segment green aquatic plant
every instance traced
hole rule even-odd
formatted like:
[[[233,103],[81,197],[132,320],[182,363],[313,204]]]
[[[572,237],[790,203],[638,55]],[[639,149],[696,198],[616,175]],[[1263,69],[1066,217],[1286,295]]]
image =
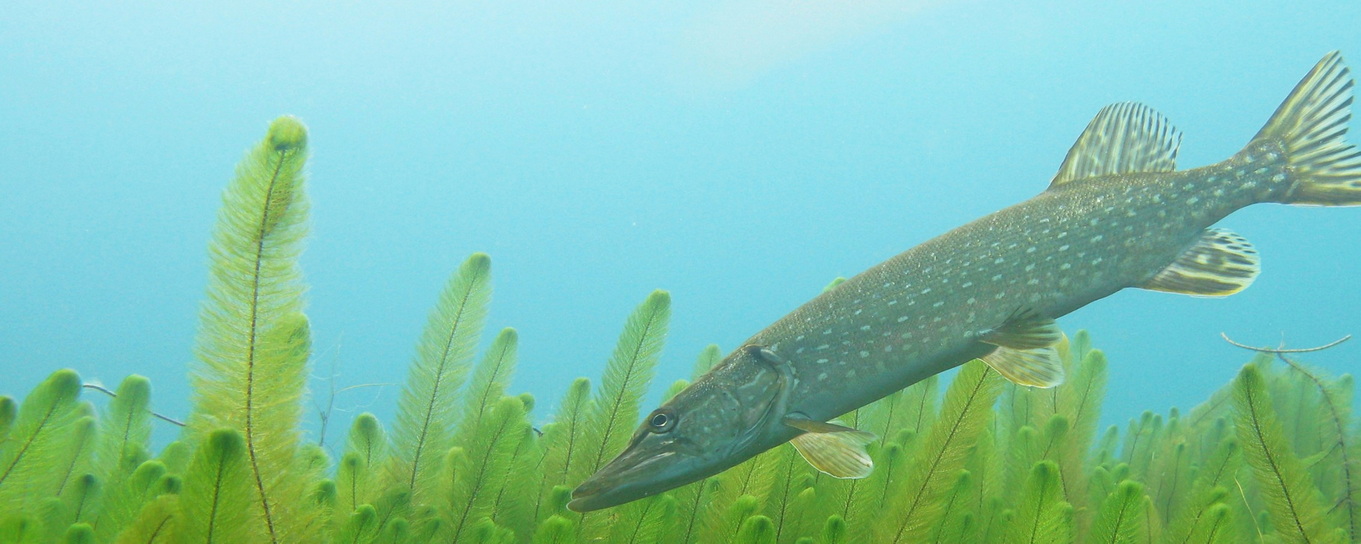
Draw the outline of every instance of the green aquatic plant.
[[[306,231],[307,205],[303,191],[303,167],[307,153],[307,132],[298,120],[285,116],[272,123],[265,139],[240,162],[235,177],[224,194],[224,202],[210,246],[208,297],[201,310],[199,334],[195,349],[199,363],[191,374],[195,405],[185,429],[185,440],[192,445],[208,442],[214,455],[195,459],[234,467],[240,455],[249,489],[244,499],[251,508],[242,514],[251,540],[269,542],[304,542],[314,531],[313,509],[298,507],[306,493],[308,481],[293,476],[306,470],[299,446],[301,405],[310,353],[309,323],[302,311],[304,285],[297,262]],[[240,434],[238,443],[224,429]]]
[[[791,446],[780,446],[706,480],[610,509],[582,514],[566,509],[573,488],[625,445],[639,417],[640,400],[652,380],[670,319],[670,295],[654,291],[629,316],[597,388],[584,377],[570,384],[558,405],[544,414],[531,396],[508,394],[520,337],[504,328],[478,353],[491,296],[491,258],[474,253],[451,276],[427,320],[390,428],[368,413],[355,416],[335,459],[303,437],[302,402],[311,342],[301,296],[305,288],[297,262],[308,219],[302,172],[307,153],[305,128],[288,116],[272,123],[264,140],[246,155],[227,191],[210,248],[210,277],[192,372],[194,407],[179,439],[152,452],[151,384],[139,375],[126,378],[101,409],[83,397],[78,373],[60,369],[21,400],[0,396],[0,543],[175,543],[179,542],[518,543],[636,542],[641,543],[1121,543],[1356,542],[1361,536],[1361,453],[1351,415],[1353,379],[1307,367],[1289,350],[1265,350],[1208,401],[1188,411],[1146,412],[1123,428],[1097,429],[1108,364],[1083,331],[1057,346],[1068,380],[1052,390],[1016,386],[977,361],[965,365],[951,380],[932,377],[840,418],[878,436],[868,447],[876,468],[865,480],[840,480],[814,470]],[[722,350],[708,345],[696,358],[693,380],[721,361]],[[667,389],[672,396],[688,383],[680,379]]]

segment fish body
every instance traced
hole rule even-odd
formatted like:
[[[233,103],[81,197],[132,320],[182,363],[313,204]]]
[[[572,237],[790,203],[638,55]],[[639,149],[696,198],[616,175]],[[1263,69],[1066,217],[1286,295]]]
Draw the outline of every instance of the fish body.
[[[1290,183],[1282,153],[1265,144],[1221,164],[1180,172],[1115,175],[1052,189],[1026,201],[974,221],[902,253],[839,284],[750,338],[745,344],[766,346],[777,354],[786,354],[798,377],[790,407],[815,419],[830,419],[921,380],[997,349],[979,338],[1022,308],[1055,319],[1127,287],[1143,285],[1202,237],[1206,228],[1240,207],[1282,196]]]
[[[902,253],[831,288],[763,330],[645,419],[625,451],[576,489],[570,507],[583,512],[621,504],[712,475],[789,440],[816,468],[839,478],[864,478],[873,466],[864,446],[874,435],[840,425],[832,419],[971,359],[982,359],[1008,379],[1024,385],[1048,388],[1063,381],[1062,367],[1052,347],[1062,336],[1053,320],[1125,288],[1133,287],[1204,296],[1227,296],[1248,286],[1260,270],[1257,252],[1243,237],[1211,226],[1241,207],[1264,202],[1337,206],[1361,204],[1361,152],[1344,142],[1353,82],[1336,52],[1319,62],[1244,149],[1223,163],[1187,170],[1174,170],[1180,136],[1162,116],[1142,105],[1124,102],[1103,109],[1078,139],[1048,189],[1034,198],[975,220]]]

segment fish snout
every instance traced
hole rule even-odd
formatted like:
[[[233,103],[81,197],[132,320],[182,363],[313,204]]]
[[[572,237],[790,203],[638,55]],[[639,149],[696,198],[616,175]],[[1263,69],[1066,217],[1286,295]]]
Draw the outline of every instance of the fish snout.
[[[567,505],[572,511],[583,512],[615,506],[653,495],[693,480],[686,477],[685,463],[675,464],[679,460],[673,451],[648,451],[639,447],[626,451],[592,475],[572,492],[573,499]]]
[[[578,512],[584,512],[601,509],[612,505],[602,500],[602,494],[610,486],[601,477],[602,473],[598,472],[574,489],[571,494],[572,499],[567,505],[568,509]]]

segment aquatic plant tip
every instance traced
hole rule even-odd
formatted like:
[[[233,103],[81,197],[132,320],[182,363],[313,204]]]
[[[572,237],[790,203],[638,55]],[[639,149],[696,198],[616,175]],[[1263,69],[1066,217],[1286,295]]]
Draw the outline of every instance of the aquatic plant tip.
[[[307,128],[296,116],[286,115],[275,119],[270,125],[267,136],[268,146],[276,151],[285,152],[303,148],[307,145]]]

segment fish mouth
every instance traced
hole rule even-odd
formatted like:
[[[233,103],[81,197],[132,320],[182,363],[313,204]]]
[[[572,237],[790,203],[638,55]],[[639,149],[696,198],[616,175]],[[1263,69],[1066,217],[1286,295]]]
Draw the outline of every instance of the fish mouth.
[[[580,497],[580,488],[572,492],[573,499],[567,503],[567,509],[581,513],[603,509],[621,504],[627,501],[612,501],[606,500],[602,495],[590,493]]]
[[[675,487],[669,483],[675,479],[669,467],[653,468],[656,463],[666,460],[674,456],[676,452],[662,452],[633,463],[626,455],[622,455],[601,469],[572,491],[572,499],[567,505],[568,509],[578,512],[585,512],[607,508],[647,497]]]

